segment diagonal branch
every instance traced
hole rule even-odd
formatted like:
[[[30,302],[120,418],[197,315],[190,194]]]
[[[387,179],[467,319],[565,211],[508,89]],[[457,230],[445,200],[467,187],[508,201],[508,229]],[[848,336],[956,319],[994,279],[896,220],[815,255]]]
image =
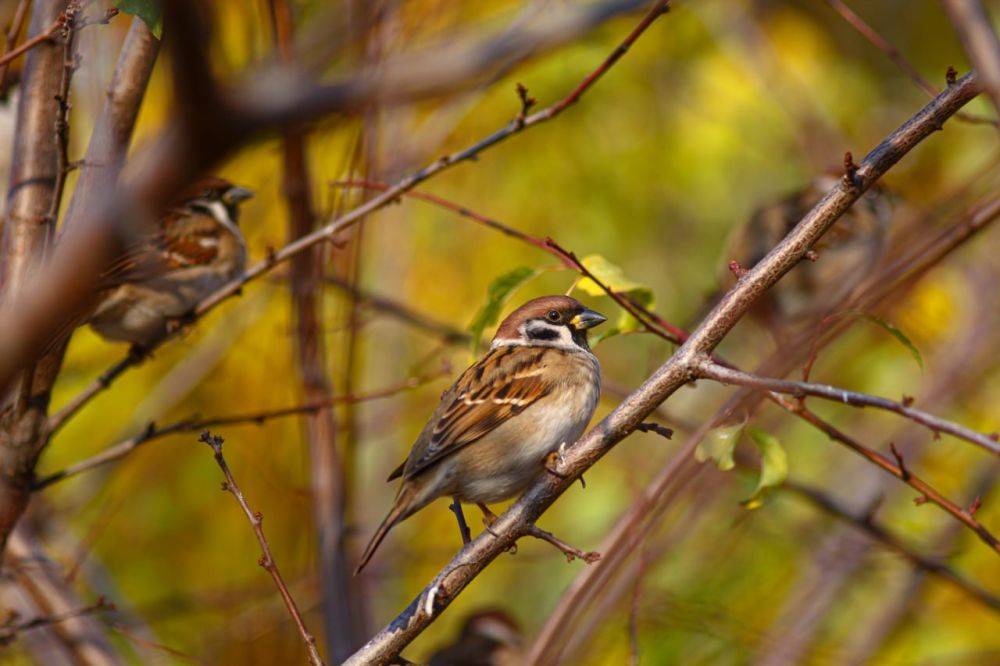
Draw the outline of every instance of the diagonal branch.
[[[885,398],[818,383],[791,381],[761,376],[722,366],[706,358],[702,362],[698,370],[699,376],[727,384],[751,387],[759,390],[786,394],[796,398],[814,396],[856,407],[872,407],[896,413],[928,428],[937,436],[943,432],[977,445],[996,455],[1000,455],[1000,444],[996,434],[987,435],[912,407],[904,402],[898,402]]]
[[[803,258],[808,250],[860,195],[916,145],[942,126],[945,121],[979,92],[974,74],[967,74],[884,140],[863,159],[853,177],[842,179],[775,248],[738,281],[678,350],[643,384],[630,395],[616,409],[565,451],[555,474],[544,475],[492,525],[494,534],[484,533],[463,548],[407,608],[345,663],[353,665],[388,661],[419,635],[482,570],[527,532],[530,525],[585,471],[631,433],[656,407],[694,377],[697,359],[713,350],[760,295]]]
[[[109,447],[95,455],[38,479],[33,486],[33,490],[37,491],[86,471],[98,468],[123,458],[147,443],[181,432],[197,432],[220,425],[261,424],[272,419],[320,412],[338,404],[353,404],[387,398],[417,387],[446,375],[451,370],[444,366],[439,372],[421,377],[413,377],[399,384],[364,393],[334,396],[289,407],[198,419],[186,419],[164,426],[157,427],[153,422],[141,433]]]

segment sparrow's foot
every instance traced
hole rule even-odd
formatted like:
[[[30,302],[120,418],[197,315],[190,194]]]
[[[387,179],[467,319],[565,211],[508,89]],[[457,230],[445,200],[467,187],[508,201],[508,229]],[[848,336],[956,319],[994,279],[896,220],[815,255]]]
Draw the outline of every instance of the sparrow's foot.
[[[464,546],[471,542],[471,531],[465,519],[461,504],[458,497],[453,497],[453,503],[449,506],[450,510],[454,512],[458,525],[463,543]]]
[[[565,448],[565,443],[562,443],[557,451],[553,451],[546,456],[544,466],[548,472],[561,479],[565,479],[567,475],[563,474],[559,470],[563,463],[563,455]]]
[[[528,535],[550,543],[566,556],[568,563],[578,558],[589,564],[597,561],[601,557],[600,553],[592,551],[582,551],[568,544],[547,531],[541,529],[534,525],[530,525],[526,533]]]
[[[491,528],[498,518],[484,503],[478,502],[477,505],[483,514],[483,522],[486,530],[495,537],[499,535]]]

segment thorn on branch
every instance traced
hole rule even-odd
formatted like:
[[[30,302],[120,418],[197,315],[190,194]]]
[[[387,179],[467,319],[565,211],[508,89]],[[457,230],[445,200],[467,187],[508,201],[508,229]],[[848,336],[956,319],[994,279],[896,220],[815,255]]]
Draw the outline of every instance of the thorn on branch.
[[[903,481],[908,481],[910,477],[910,474],[905,465],[903,456],[902,455],[897,448],[894,442],[890,442],[890,449],[892,454],[895,459],[900,471],[900,476]]]
[[[947,86],[951,87],[956,83],[958,74],[956,70],[953,66],[949,66],[946,71],[945,77]]]
[[[530,96],[527,88],[522,83],[516,83],[516,91],[520,101],[521,108],[516,120],[519,126],[523,125],[529,112],[537,103],[536,98]]]
[[[970,516],[974,516],[981,506],[982,504],[982,499],[981,495],[977,495],[969,506],[967,511]]]
[[[903,394],[901,404],[905,407],[909,407],[913,405],[916,399],[912,396]]]
[[[804,258],[811,262],[816,262],[819,258],[819,254],[814,249],[810,249],[805,253]]]
[[[851,151],[847,151],[844,155],[844,169],[845,171],[844,180],[847,185],[852,188],[859,188],[861,184],[861,181],[857,174],[859,167],[854,161]]]
[[[925,494],[923,494],[913,499],[914,505],[919,506],[923,505],[930,502],[930,498]]]
[[[737,260],[733,260],[729,262],[728,267],[730,271],[734,276],[738,280],[747,274],[747,269],[743,268]]]

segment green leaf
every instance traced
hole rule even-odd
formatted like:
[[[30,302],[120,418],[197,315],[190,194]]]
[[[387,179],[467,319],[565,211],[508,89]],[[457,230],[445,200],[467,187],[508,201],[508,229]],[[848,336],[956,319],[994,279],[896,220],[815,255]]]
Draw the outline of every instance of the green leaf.
[[[583,258],[581,262],[601,283],[647,309],[653,310],[654,305],[654,294],[650,288],[627,278],[620,267],[610,262],[603,255],[593,254]],[[604,329],[592,337],[592,343],[596,344],[617,334],[633,332],[642,328],[641,323],[626,310],[622,309],[614,325]],[[604,289],[588,276],[579,280],[574,286],[590,296],[606,296]]]
[[[754,428],[748,428],[748,434],[757,446],[761,454],[761,470],[757,485],[752,495],[740,503],[744,508],[753,510],[761,506],[768,490],[781,484],[787,477],[788,469],[787,456],[785,451],[776,437],[764,431]]]
[[[116,0],[115,7],[124,13],[136,16],[145,22],[154,36],[160,40],[162,36],[162,12],[159,0]]]
[[[884,329],[905,347],[906,347],[922,371],[924,370],[924,365],[922,357],[918,349],[913,343],[900,329],[888,322],[876,316],[859,312],[860,317]]]
[[[514,269],[496,278],[489,286],[487,292],[487,300],[474,317],[469,327],[473,343],[473,353],[477,351],[480,345],[482,334],[486,327],[494,325],[498,322],[499,316],[505,303],[517,288],[538,274],[538,270],[522,266]]]
[[[698,462],[704,462],[708,460],[714,460],[719,470],[724,471],[730,470],[734,467],[733,452],[746,424],[745,420],[739,423],[714,428],[708,432],[696,448],[695,457]]]

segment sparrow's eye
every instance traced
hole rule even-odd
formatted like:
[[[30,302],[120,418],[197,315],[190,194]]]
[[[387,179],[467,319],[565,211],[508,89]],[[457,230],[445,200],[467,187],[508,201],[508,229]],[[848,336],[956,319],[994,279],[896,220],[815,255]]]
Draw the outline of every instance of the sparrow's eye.
[[[560,319],[560,315],[558,311],[554,310],[550,310],[546,315],[548,320],[552,322],[558,322]]]

